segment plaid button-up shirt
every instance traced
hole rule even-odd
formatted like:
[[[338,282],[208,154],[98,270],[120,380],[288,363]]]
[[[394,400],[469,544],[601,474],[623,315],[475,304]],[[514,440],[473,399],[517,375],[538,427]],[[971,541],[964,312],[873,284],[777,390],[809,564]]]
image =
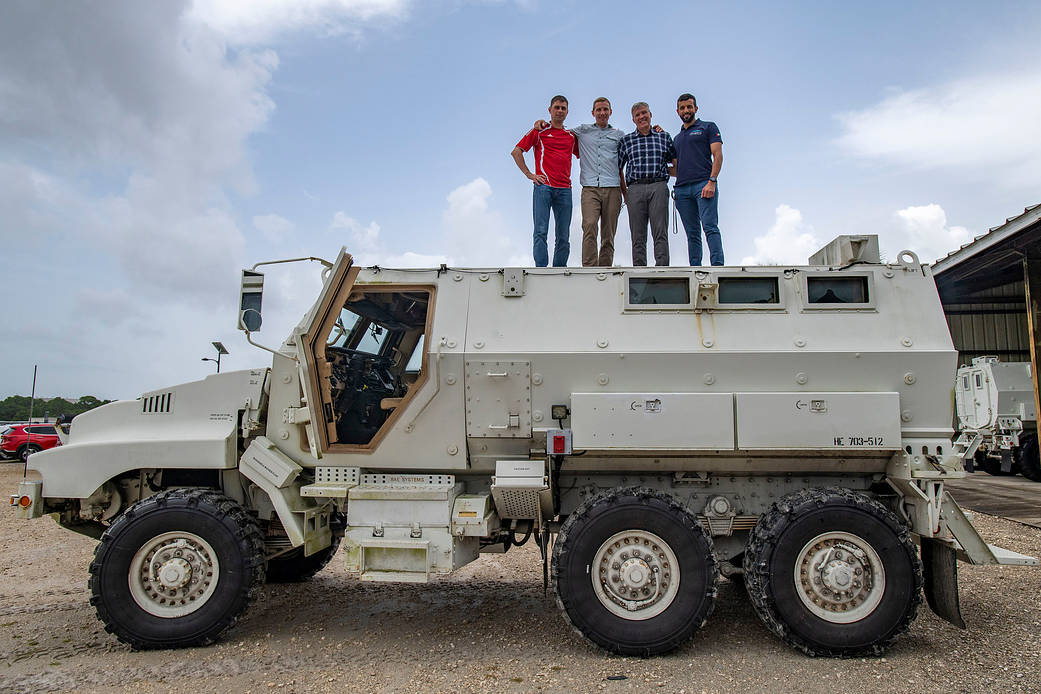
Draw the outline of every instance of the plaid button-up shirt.
[[[667,132],[650,132],[646,135],[641,135],[638,130],[624,136],[620,141],[618,147],[619,164],[624,167],[626,183],[631,183],[639,179],[658,178],[666,181],[669,175],[668,166],[676,157],[676,152],[672,138]]]

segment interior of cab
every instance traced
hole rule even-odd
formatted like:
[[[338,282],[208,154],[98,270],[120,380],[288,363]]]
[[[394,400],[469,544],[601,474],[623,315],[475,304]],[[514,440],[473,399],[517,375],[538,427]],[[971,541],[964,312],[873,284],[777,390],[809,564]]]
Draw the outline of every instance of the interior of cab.
[[[411,288],[407,291],[382,288],[365,289],[355,288],[347,298],[325,341],[325,358],[329,368],[328,386],[334,426],[330,427],[330,443],[365,445],[373,441],[379,431],[416,389],[424,374],[423,348],[432,291]]]

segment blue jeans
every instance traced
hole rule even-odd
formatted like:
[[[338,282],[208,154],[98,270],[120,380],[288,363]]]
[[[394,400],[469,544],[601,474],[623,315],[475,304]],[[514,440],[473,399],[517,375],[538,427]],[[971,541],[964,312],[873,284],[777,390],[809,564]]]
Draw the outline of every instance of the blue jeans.
[[[684,226],[687,238],[689,263],[692,266],[700,266],[702,262],[702,246],[701,235],[703,229],[709,252],[711,265],[720,266],[724,264],[724,256],[718,224],[718,185],[712,198],[701,198],[701,192],[708,180],[675,186],[674,191],[676,207]]]
[[[563,267],[567,265],[570,248],[569,238],[572,213],[572,188],[556,188],[543,184],[535,184],[533,194],[533,211],[534,227],[533,254],[536,267],[546,267],[548,263],[547,239],[550,210],[552,209],[555,225],[555,238],[553,260],[553,267]]]

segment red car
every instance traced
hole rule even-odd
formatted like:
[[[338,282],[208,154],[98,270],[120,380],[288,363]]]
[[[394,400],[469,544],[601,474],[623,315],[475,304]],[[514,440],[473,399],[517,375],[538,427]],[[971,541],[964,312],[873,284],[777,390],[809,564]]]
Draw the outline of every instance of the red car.
[[[15,424],[0,430],[0,455],[9,458],[17,457],[23,461],[27,460],[29,455],[38,451],[48,449],[61,444],[53,424]]]

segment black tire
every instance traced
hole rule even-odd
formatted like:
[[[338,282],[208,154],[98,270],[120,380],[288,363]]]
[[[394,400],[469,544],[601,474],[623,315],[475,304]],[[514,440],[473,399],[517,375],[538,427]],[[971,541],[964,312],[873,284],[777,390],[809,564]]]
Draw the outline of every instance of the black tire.
[[[1026,478],[1035,482],[1041,482],[1041,459],[1039,455],[1037,436],[1033,434],[1027,434],[1020,437],[1020,446],[1017,452],[1017,462],[1020,473]]]
[[[612,653],[645,657],[668,652],[687,642],[713,611],[719,576],[719,568],[710,538],[695,517],[671,496],[649,489],[617,489],[590,499],[573,512],[562,526],[553,549],[551,577],[559,606],[568,622],[583,636],[598,646]],[[595,586],[597,552],[614,552],[606,542],[619,533],[657,536],[666,546],[634,544],[620,546],[618,558],[643,562],[643,573],[655,576],[649,611],[661,610],[645,619],[623,618],[610,609],[625,611],[624,605],[606,607],[606,599],[597,594],[608,595],[610,581]],[[670,591],[668,582],[674,569],[665,552],[672,552],[679,574]],[[634,550],[643,553],[642,557],[622,556]]]
[[[29,456],[42,450],[41,446],[34,444],[28,444],[19,448],[18,455],[19,458],[23,463],[28,461]]]
[[[264,581],[264,542],[256,519],[237,503],[218,492],[205,489],[175,489],[162,492],[130,507],[102,535],[90,567],[90,600],[106,630],[135,649],[173,648],[210,645],[232,627],[256,598]],[[175,599],[165,606],[159,603],[169,599],[156,593],[151,597],[136,597],[130,588],[149,593],[142,580],[133,581],[139,569],[133,569],[135,556],[168,534],[184,533],[191,543],[200,538],[212,551],[193,553],[173,537],[149,559],[149,567],[156,567],[155,560],[165,558],[164,569],[172,562],[189,565],[189,570],[175,568],[189,585],[209,585],[208,594]],[[215,560],[219,568],[215,576],[199,570],[206,562],[191,561],[201,556]],[[162,610],[193,610],[184,615],[160,616],[155,612]],[[200,607],[189,605],[198,598]]]
[[[756,612],[769,629],[787,643],[810,656],[855,657],[881,655],[896,637],[908,630],[922,601],[923,576],[922,563],[907,528],[897,516],[880,503],[863,494],[844,489],[829,488],[804,490],[782,498],[761,517],[749,538],[744,561],[746,588]],[[837,624],[835,620],[850,618],[836,609],[816,608],[835,616],[827,619],[809,610],[801,595],[813,595],[809,575],[805,587],[796,585],[795,571],[805,550],[813,551],[824,546],[827,553],[818,566],[846,546],[842,540],[830,540],[811,546],[810,542],[831,531],[859,537],[877,557],[884,572],[884,585],[857,604],[855,600],[865,596],[862,590],[845,607],[864,610],[869,601],[879,600],[870,612],[855,621]],[[846,584],[859,589],[861,584],[847,582],[864,580],[864,592],[869,590],[866,573],[876,580],[883,576],[877,569],[853,575],[852,566],[863,566],[846,551]]]
[[[303,556],[304,549],[302,546],[269,560],[267,564],[266,577],[267,583],[286,583],[307,581],[329,564],[339,547],[341,538],[334,536],[330,546],[309,556]]]
[[[1001,459],[986,456],[977,466],[991,476],[1013,476],[1018,472],[1018,467],[1014,460],[1010,470],[1006,472],[1001,469]]]

